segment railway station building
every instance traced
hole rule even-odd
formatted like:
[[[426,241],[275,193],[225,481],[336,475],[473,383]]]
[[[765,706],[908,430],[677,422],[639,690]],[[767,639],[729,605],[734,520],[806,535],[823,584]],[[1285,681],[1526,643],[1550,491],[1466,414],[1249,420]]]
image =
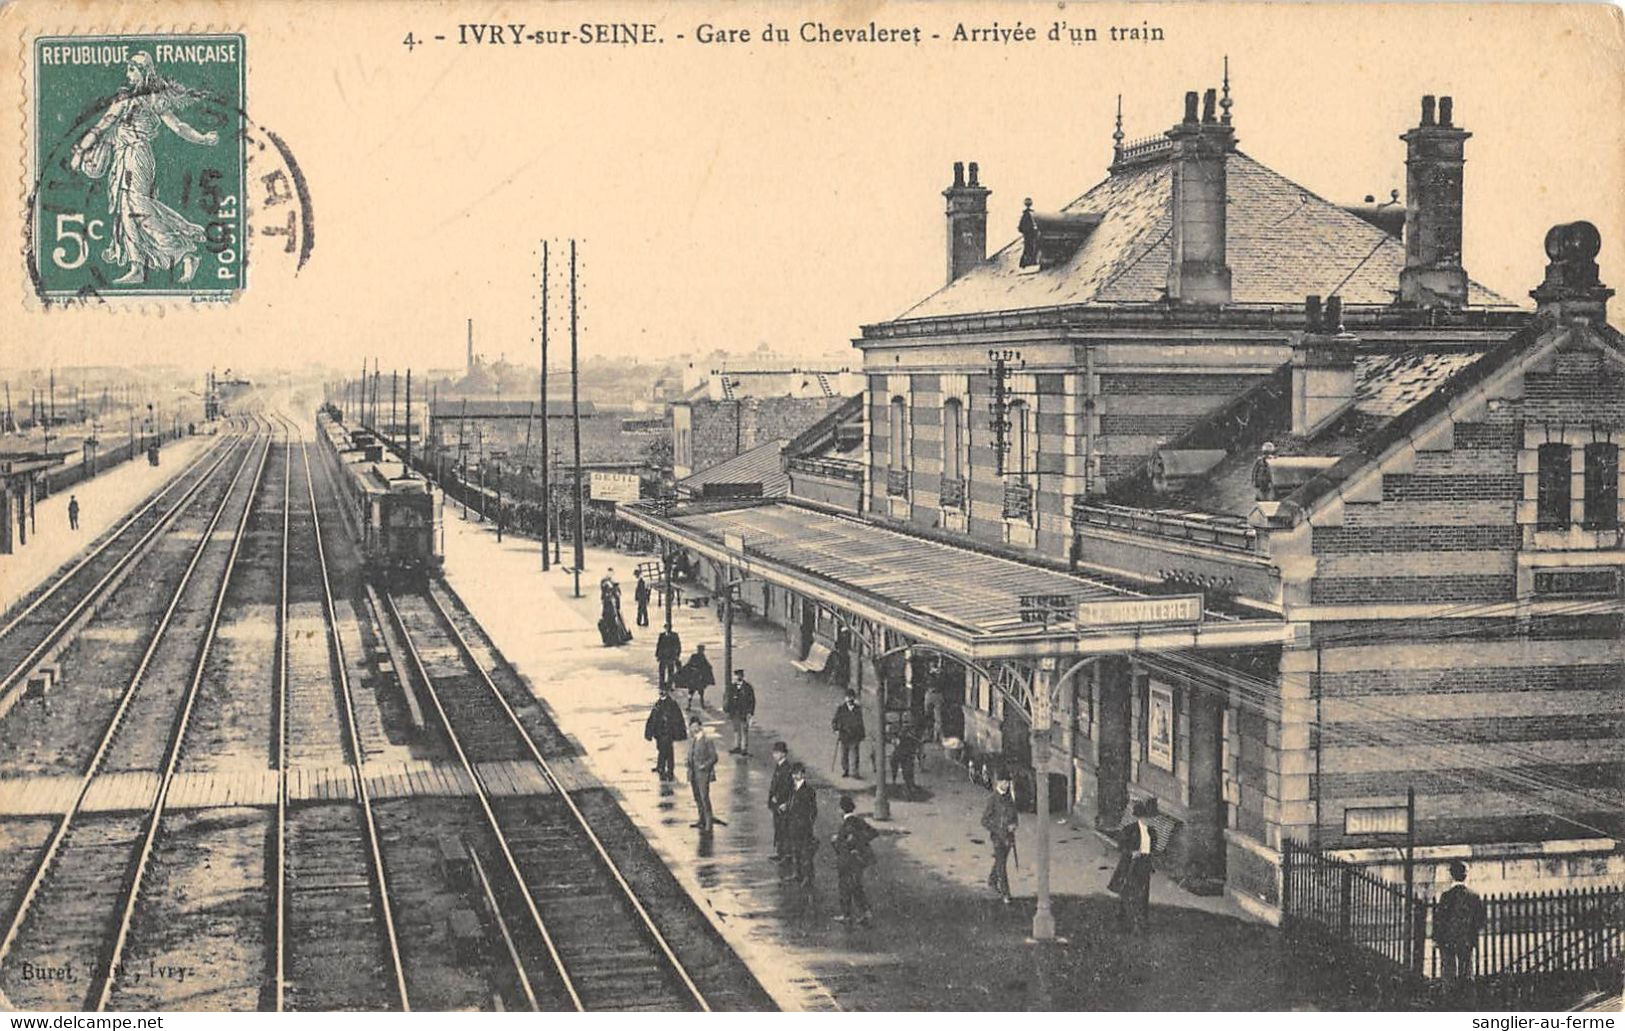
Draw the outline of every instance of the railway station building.
[[[1187,93],[1182,116],[1163,134],[1131,143],[1117,126],[1108,177],[1054,214],[1027,205],[1015,240],[989,257],[982,169],[956,165],[946,190],[946,284],[896,318],[861,329],[865,394],[784,447],[788,497],[631,506],[625,516],[688,554],[744,608],[782,625],[797,664],[883,691],[883,712],[917,706],[922,684],[943,687],[967,745],[1031,772],[1036,797],[1113,830],[1135,801],[1154,801],[1172,875],[1194,891],[1224,891],[1264,917],[1278,913],[1282,846],[1292,840],[1398,873],[1396,844],[1415,832],[1420,886],[1446,886],[1448,860],[1469,858],[1476,887],[1493,891],[1617,881],[1625,871],[1619,791],[1625,783],[1625,553],[1619,448],[1625,433],[1625,340],[1609,325],[1596,230],[1585,222],[1555,226],[1545,239],[1546,276],[1520,305],[1472,281],[1460,255],[1465,142],[1451,98],[1423,97],[1416,124],[1398,127],[1408,176],[1402,204],[1346,208],[1322,199],[1237,148],[1228,95]]]

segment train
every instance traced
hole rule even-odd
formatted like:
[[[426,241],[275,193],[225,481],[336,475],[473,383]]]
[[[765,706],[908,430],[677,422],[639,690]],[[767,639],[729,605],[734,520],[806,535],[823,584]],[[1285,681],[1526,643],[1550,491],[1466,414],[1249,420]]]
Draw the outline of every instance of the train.
[[[324,459],[332,470],[345,502],[346,522],[360,545],[364,574],[373,582],[389,586],[415,586],[441,573],[443,558],[440,542],[441,499],[427,480],[397,459],[370,430],[346,428],[333,406],[325,406],[317,415],[317,437]]]

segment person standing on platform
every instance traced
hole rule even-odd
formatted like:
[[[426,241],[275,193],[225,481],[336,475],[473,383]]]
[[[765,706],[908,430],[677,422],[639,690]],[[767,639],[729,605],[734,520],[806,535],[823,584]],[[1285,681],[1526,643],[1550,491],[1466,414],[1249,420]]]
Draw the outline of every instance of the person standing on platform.
[[[919,736],[910,718],[906,715],[897,732],[892,737],[889,757],[893,783],[902,782],[907,790],[907,798],[913,800],[916,794],[916,773],[921,745]]]
[[[928,687],[924,696],[924,706],[930,722],[927,739],[935,743],[940,743],[944,736],[943,722],[946,701],[941,685],[934,679]]]
[[[70,494],[70,497],[67,509],[70,525],[70,530],[77,531],[79,527],[79,519],[80,507],[75,495]]]
[[[839,829],[832,839],[837,865],[839,896],[842,912],[833,919],[839,922],[854,922],[860,926],[869,926],[872,915],[863,885],[864,870],[876,861],[870,844],[879,834],[855,812],[855,803],[849,795],[842,795],[839,804],[842,814],[842,821]]]
[[[730,718],[734,734],[734,745],[730,750],[731,754],[749,756],[749,731],[756,704],[754,688],[746,679],[744,669],[735,669],[734,682],[725,690],[724,711]]]
[[[604,646],[615,647],[626,645],[633,637],[625,626],[621,608],[621,589],[614,576],[614,570],[610,567],[600,582],[602,612],[599,626]]]
[[[495,526],[497,542],[502,543],[506,522],[506,505],[498,504],[496,508],[495,517]]]
[[[659,696],[646,721],[644,739],[655,741],[657,748],[657,764],[654,770],[664,782],[674,779],[674,741],[686,739],[683,712],[671,695],[669,685],[661,685]]]
[[[796,762],[791,769],[793,788],[787,812],[787,826],[794,865],[795,882],[810,888],[813,884],[814,876],[813,860],[818,846],[815,834],[815,824],[817,812],[816,791],[808,781],[804,765]]]
[[[665,629],[658,635],[655,650],[660,685],[675,688],[674,680],[681,660],[681,644],[680,637],[674,629]]]
[[[788,830],[790,802],[795,786],[788,757],[788,747],[785,741],[776,741],[772,747],[774,763],[769,789],[767,802],[772,816],[774,833],[774,849],[773,860],[782,864],[792,858]]]
[[[1473,977],[1474,955],[1485,920],[1485,907],[1480,897],[1465,885],[1469,867],[1460,860],[1453,860],[1448,867],[1454,884],[1440,896],[1434,907],[1433,920],[1433,938],[1439,949],[1443,976],[1445,982],[1458,982]]]
[[[652,592],[648,583],[645,579],[643,573],[639,570],[634,593],[636,608],[636,625],[643,627],[649,626],[648,608]]]
[[[852,778],[861,778],[861,759],[860,746],[866,735],[863,717],[855,691],[848,691],[844,701],[837,709],[832,719],[831,728],[836,735],[840,763],[843,777]]]
[[[984,810],[981,823],[989,835],[993,848],[993,863],[988,876],[988,887],[997,892],[1006,906],[1012,903],[1009,884],[1007,863],[1014,846],[1019,817],[1008,775],[1001,772],[995,782],[995,789]]]
[[[1136,801],[1132,810],[1135,819],[1122,827],[1118,834],[1119,860],[1107,888],[1119,896],[1118,920],[1132,929],[1142,929],[1148,924],[1149,892],[1153,855],[1156,845],[1156,832],[1146,819],[1154,810],[1146,801]]]
[[[688,691],[688,709],[692,711],[695,697],[698,694],[701,710],[705,707],[705,691],[716,682],[714,672],[705,654],[704,645],[697,645],[694,652],[677,675],[679,685]]]
[[[715,767],[719,758],[715,744],[708,734],[701,717],[693,716],[690,720],[690,745],[687,761],[687,772],[700,818],[690,826],[700,829],[702,834],[709,833],[715,820],[710,797],[711,784],[715,779]]]

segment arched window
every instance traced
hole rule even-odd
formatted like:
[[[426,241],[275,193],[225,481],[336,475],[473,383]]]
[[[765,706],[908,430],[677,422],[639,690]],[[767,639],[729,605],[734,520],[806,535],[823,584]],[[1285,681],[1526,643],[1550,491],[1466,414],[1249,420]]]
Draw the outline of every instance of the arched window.
[[[905,435],[906,421],[906,401],[902,396],[895,396],[890,402],[888,431],[890,452],[890,468],[894,471],[901,472],[907,470],[907,459]]]

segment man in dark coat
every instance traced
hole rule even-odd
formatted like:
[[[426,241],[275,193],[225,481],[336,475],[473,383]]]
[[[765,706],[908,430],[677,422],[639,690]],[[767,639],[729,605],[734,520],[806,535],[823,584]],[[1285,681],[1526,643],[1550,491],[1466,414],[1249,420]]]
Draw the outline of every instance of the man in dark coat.
[[[843,912],[834,918],[837,922],[855,922],[860,926],[868,926],[871,920],[871,911],[862,882],[864,870],[875,861],[870,843],[879,835],[870,825],[855,813],[855,803],[850,796],[842,795],[839,805],[843,815],[840,828],[832,840],[836,856],[840,904]]]
[[[774,861],[784,863],[791,859],[788,829],[789,818],[788,814],[794,783],[788,756],[788,745],[783,741],[777,741],[772,748],[774,762],[767,802],[773,819],[774,839]]]
[[[1473,973],[1473,957],[1485,920],[1485,907],[1479,896],[1465,885],[1468,869],[1464,862],[1456,859],[1449,864],[1453,884],[1435,903],[1433,918],[1433,938],[1439,948],[1444,980],[1452,982],[1471,978]]]
[[[655,653],[659,675],[659,683],[663,686],[671,686],[681,660],[681,646],[680,637],[674,629],[665,629],[658,635],[655,648]]]
[[[848,691],[844,701],[836,710],[831,723],[831,729],[836,733],[842,776],[861,778],[861,759],[860,746],[866,735],[862,714],[855,691]]]
[[[649,624],[648,608],[652,591],[641,571],[638,571],[634,593],[636,608],[636,625],[646,628]]]
[[[735,669],[734,674],[735,680],[725,691],[724,711],[730,718],[734,734],[734,744],[729,753],[749,756],[749,731],[756,705],[756,700],[753,686],[746,680],[744,669]]]
[[[715,684],[715,676],[702,644],[696,646],[695,651],[677,674],[677,684],[688,692],[688,709],[692,710],[695,696],[698,695],[702,711],[705,704],[704,694],[707,688]]]
[[[817,849],[815,826],[817,811],[816,791],[807,779],[804,766],[798,762],[791,767],[793,788],[787,812],[787,827],[794,864],[795,881],[810,888],[814,878],[813,859]]]
[[[1008,775],[1001,772],[995,783],[995,789],[984,810],[981,823],[989,835],[993,846],[993,863],[988,876],[987,885],[999,894],[1005,905],[1012,902],[1009,885],[1007,863],[1014,844],[1019,815]]]
[[[1147,819],[1155,811],[1151,804],[1140,800],[1133,805],[1134,820],[1124,825],[1118,832],[1119,861],[1107,888],[1119,896],[1119,920],[1132,928],[1143,929],[1148,922],[1149,886],[1156,843],[1156,832]]]
[[[912,800],[916,794],[916,773],[921,745],[920,738],[910,719],[905,717],[898,731],[892,736],[889,757],[893,783],[902,782],[907,790],[907,797]]]
[[[669,686],[661,686],[658,698],[646,721],[644,739],[654,741],[657,746],[657,764],[654,769],[663,781],[674,779],[674,741],[686,739],[683,711],[671,696]]]

